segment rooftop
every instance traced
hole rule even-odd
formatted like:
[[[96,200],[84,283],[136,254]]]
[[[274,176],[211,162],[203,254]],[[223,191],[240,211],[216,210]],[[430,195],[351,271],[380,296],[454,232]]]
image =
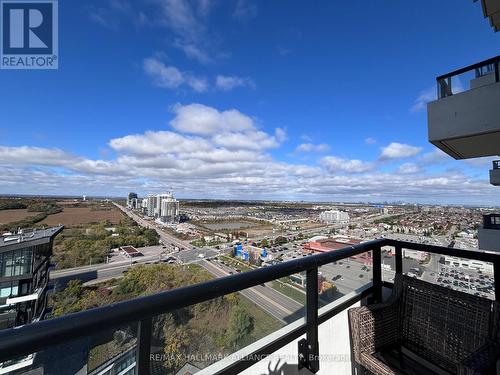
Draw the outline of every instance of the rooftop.
[[[37,244],[48,242],[53,238],[59,233],[61,232],[64,227],[63,225],[58,226],[44,229],[36,229],[36,228],[29,232],[22,231],[17,233],[7,233],[1,236],[0,237],[0,250],[3,251],[16,247],[21,243],[25,245],[32,242],[37,242]]]

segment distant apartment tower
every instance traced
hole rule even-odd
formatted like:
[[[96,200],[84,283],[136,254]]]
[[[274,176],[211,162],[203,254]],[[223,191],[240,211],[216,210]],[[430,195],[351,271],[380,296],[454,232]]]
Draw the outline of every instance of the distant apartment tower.
[[[136,209],[140,208],[139,205],[139,200],[137,194],[133,192],[131,192],[128,194],[127,201],[127,208],[132,209]]]
[[[179,216],[179,201],[174,198],[172,192],[166,193],[168,194],[160,195],[160,202],[161,200],[160,209],[160,221],[165,222],[171,223],[178,222]]]
[[[146,198],[146,203],[145,214],[149,217],[155,217],[156,207],[157,200],[155,195],[151,194],[148,194]]]
[[[7,234],[0,236],[0,330],[26,324],[43,319],[47,303],[47,293],[49,278],[50,259],[52,252],[53,240],[62,230],[64,226],[52,227],[54,228],[36,230],[28,233]]]
[[[332,210],[330,211],[325,211],[320,213],[319,218],[320,221],[328,223],[347,224],[349,221],[349,216],[347,212],[336,210]]]

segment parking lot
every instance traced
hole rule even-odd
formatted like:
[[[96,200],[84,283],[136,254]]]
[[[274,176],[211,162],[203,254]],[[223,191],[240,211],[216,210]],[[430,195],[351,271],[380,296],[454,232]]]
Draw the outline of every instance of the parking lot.
[[[487,298],[494,298],[494,289],[495,285],[493,276],[480,271],[470,270],[465,270],[461,268],[457,268],[443,265],[440,265],[439,272],[434,275],[436,278],[436,282],[441,286]]]

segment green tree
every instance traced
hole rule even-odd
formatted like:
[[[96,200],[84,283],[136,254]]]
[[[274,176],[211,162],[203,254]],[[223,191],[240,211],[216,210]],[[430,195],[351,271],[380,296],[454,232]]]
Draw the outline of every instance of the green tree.
[[[253,317],[248,314],[245,310],[238,306],[236,306],[231,313],[230,322],[230,326],[228,332],[228,341],[232,343],[235,347],[244,337],[252,332],[254,326],[254,322]]]
[[[84,291],[81,280],[70,280],[66,288],[62,291],[54,295],[54,301],[53,310],[55,316],[61,316],[69,313],[76,312],[81,310],[81,306],[80,304]]]
[[[284,244],[288,242],[287,238],[283,236],[279,236],[275,239],[275,243],[279,245]]]
[[[176,325],[175,320],[171,314],[168,314],[165,318],[163,329],[163,335],[165,339],[164,347],[165,361],[166,368],[177,369],[185,364],[186,360],[185,355],[190,345],[190,341],[189,336],[185,329],[185,327]]]

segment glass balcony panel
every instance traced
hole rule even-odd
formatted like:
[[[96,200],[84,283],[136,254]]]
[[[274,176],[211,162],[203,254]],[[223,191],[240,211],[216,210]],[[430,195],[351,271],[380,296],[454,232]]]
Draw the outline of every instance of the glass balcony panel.
[[[131,324],[126,326],[105,330],[99,333],[76,339],[70,339],[58,345],[47,346],[44,350],[31,354],[19,356],[10,360],[0,363],[0,374],[21,374],[26,372],[31,373],[58,374],[118,375],[135,375],[137,338],[137,324]]]
[[[303,316],[303,308],[298,303],[269,286],[258,286],[177,310],[153,318],[152,333],[150,370],[152,374],[176,374],[180,371],[197,371],[207,367],[231,355],[241,349],[274,332],[287,325],[288,321],[295,320],[296,315]]]
[[[325,289],[325,293],[320,293],[319,301],[321,306],[334,301],[343,296],[348,294],[372,281],[372,261],[370,253],[366,253],[359,256],[344,259],[340,261],[319,267],[320,277],[326,283],[331,284],[331,291]]]

